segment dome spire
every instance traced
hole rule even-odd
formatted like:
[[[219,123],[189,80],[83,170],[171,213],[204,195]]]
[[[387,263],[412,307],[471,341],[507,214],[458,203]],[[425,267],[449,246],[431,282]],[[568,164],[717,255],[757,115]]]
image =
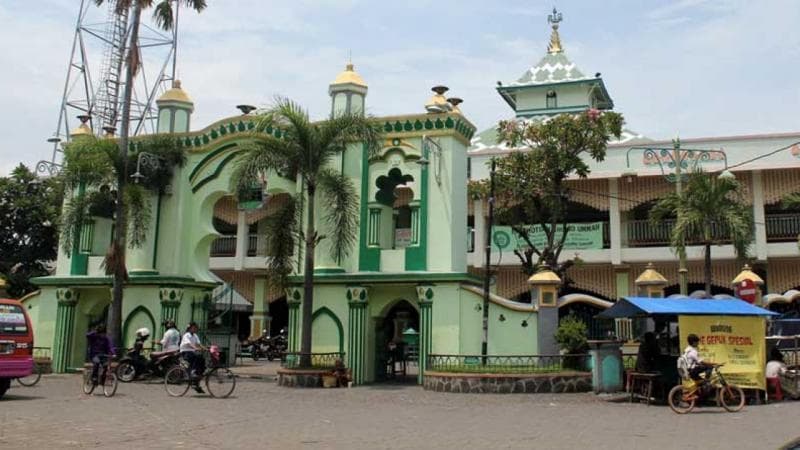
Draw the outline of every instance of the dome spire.
[[[554,6],[552,14],[548,15],[548,22],[552,27],[552,31],[548,48],[548,53],[550,54],[563,53],[563,48],[561,44],[560,37],[558,32],[559,24],[563,19],[562,14],[558,12]]]

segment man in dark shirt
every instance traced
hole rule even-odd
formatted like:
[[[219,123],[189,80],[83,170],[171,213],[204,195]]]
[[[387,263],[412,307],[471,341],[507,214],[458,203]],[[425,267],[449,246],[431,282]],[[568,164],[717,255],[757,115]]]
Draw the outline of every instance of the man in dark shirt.
[[[92,370],[92,382],[96,385],[98,381],[98,370],[101,365],[105,365],[109,357],[115,356],[115,350],[111,339],[106,333],[106,326],[101,324],[97,326],[95,330],[91,331],[86,334],[88,356],[93,365]]]
[[[646,332],[644,335],[639,347],[636,363],[636,372],[643,373],[654,372],[657,358],[660,356],[660,349],[657,342],[655,334],[652,332]]]

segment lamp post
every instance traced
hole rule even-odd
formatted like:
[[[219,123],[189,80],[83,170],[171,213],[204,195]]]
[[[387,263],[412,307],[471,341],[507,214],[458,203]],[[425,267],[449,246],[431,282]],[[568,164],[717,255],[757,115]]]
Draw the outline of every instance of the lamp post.
[[[138,152],[137,159],[136,172],[130,176],[132,177],[137,185],[145,176],[141,172],[141,168],[143,164],[147,168],[156,169],[160,166],[159,157],[153,154],[145,152]]]
[[[630,160],[630,154],[634,151],[642,151],[645,159],[653,160],[658,164],[662,174],[667,181],[675,184],[677,194],[682,195],[682,181],[686,170],[694,171],[702,161],[710,161],[713,155],[720,155],[724,163],[724,170],[719,176],[723,178],[730,178],[734,176],[728,169],[727,155],[723,150],[703,149],[681,149],[680,138],[672,140],[672,147],[633,147],[628,150],[626,157],[626,170],[622,175],[627,176],[635,176],[636,172],[631,169]],[[681,295],[688,295],[688,278],[687,259],[685,245],[678,247],[679,265],[679,286]],[[680,209],[677,213],[680,220]]]
[[[495,198],[495,181],[496,159],[492,158],[491,162],[490,181],[490,192],[488,200],[488,221],[485,239],[485,259],[483,287],[482,329],[482,339],[481,354],[483,358],[483,364],[487,364],[488,346],[488,330],[489,316],[488,311],[489,307],[491,268],[490,266],[493,219]]]

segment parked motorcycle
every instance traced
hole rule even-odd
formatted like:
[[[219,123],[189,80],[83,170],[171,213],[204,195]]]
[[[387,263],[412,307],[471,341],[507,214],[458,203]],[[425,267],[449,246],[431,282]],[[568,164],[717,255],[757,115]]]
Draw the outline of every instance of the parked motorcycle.
[[[143,356],[144,343],[149,336],[149,330],[144,329],[140,329],[137,333],[136,341],[133,348],[119,362],[116,370],[117,378],[123,382],[130,382],[138,378],[142,378],[146,376],[163,377],[169,369],[178,364],[178,350],[165,351],[159,352],[151,352],[148,359]]]
[[[283,359],[287,348],[287,340],[283,329],[281,333],[275,337],[263,336],[251,342],[250,349],[251,354],[254,361],[258,361],[259,358],[265,358],[270,361],[277,359]]]

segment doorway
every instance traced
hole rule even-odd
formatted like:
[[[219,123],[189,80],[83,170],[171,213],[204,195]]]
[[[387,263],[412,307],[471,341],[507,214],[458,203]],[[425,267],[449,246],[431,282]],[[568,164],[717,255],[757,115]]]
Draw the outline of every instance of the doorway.
[[[400,300],[393,305],[384,316],[376,321],[375,340],[375,382],[417,383],[418,368],[419,322],[419,312],[412,304],[405,300]]]

